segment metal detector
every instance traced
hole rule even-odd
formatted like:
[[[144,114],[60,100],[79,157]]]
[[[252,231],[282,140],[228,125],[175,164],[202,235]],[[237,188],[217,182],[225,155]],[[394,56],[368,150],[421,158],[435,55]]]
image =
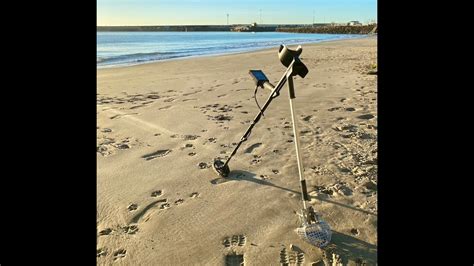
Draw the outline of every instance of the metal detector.
[[[253,128],[263,115],[263,114],[274,98],[278,97],[285,83],[288,82],[290,108],[293,128],[294,140],[296,151],[301,192],[302,195],[303,209],[300,216],[302,226],[295,231],[304,239],[315,246],[322,247],[329,243],[331,236],[331,232],[328,224],[323,221],[314,211],[312,207],[306,208],[306,201],[310,201],[307,192],[306,181],[303,174],[303,165],[300,150],[299,133],[296,122],[294,106],[295,93],[293,81],[293,76],[299,75],[302,79],[307,75],[308,69],[299,58],[303,48],[299,45],[296,50],[292,50],[284,45],[280,45],[278,55],[280,62],[287,68],[276,86],[272,85],[262,70],[250,70],[249,73],[253,78],[256,84],[256,91],[258,87],[270,90],[271,92],[265,103],[256,116],[226,161],[224,162],[219,159],[215,159],[213,165],[214,170],[222,177],[226,177],[230,174],[229,162],[235,154],[243,142],[247,140]]]

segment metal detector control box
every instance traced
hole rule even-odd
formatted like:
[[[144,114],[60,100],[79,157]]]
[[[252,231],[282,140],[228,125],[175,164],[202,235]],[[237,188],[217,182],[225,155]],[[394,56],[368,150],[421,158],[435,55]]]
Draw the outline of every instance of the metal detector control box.
[[[264,83],[269,81],[268,79],[263,72],[264,71],[258,70],[250,70],[249,73],[253,78],[257,86],[262,87]]]

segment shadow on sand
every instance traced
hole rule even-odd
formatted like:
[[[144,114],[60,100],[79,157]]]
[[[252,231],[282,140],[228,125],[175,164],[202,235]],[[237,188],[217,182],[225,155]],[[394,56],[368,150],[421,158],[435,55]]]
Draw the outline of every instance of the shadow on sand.
[[[377,213],[372,212],[362,209],[352,206],[334,201],[324,198],[320,196],[310,196],[310,198],[318,199],[318,200],[329,203],[333,204],[346,208],[356,211],[362,212],[366,214],[377,216]]]
[[[220,184],[231,181],[246,181],[251,182],[262,185],[270,186],[284,190],[295,194],[300,195],[300,192],[276,185],[268,181],[261,179],[257,178],[255,174],[252,173],[247,171],[238,170],[234,170],[232,171],[231,171],[228,177],[224,178],[225,177],[221,177],[211,180],[210,182],[215,185]]]
[[[367,265],[376,265],[377,261],[377,246],[358,239],[352,236],[347,235],[333,230],[332,235],[331,244],[324,248],[328,253],[334,253],[340,255],[343,263],[345,266],[349,261],[356,262],[352,265],[359,265],[364,263]]]
[[[230,172],[229,176],[225,178],[221,177],[216,178],[210,181],[212,184],[216,185],[224,183],[231,181],[246,181],[251,182],[262,185],[270,186],[284,190],[295,194],[299,196],[302,194],[300,192],[276,185],[268,181],[261,179],[257,178],[255,174],[247,171],[239,170],[234,170]],[[321,201],[337,205],[346,208],[356,211],[363,212],[363,213],[376,216],[378,214],[366,210],[334,201],[318,196],[310,196],[310,198],[314,198]]]

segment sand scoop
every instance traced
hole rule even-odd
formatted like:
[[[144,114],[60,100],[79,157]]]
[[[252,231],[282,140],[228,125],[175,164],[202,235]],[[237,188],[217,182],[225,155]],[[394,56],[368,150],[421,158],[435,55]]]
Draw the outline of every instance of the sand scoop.
[[[305,240],[315,246],[321,248],[329,244],[332,234],[329,224],[322,220],[318,214],[314,212],[313,208],[310,205],[307,209],[305,206],[305,201],[303,200],[304,207],[301,214],[299,214],[300,218],[301,226],[296,229],[296,233]]]
[[[250,135],[252,129],[259,120],[273,99],[279,96],[280,91],[288,81],[290,107],[293,127],[294,140],[298,165],[299,178],[302,197],[303,209],[299,215],[301,224],[296,230],[297,234],[309,243],[318,247],[324,247],[330,242],[331,236],[331,231],[329,225],[319,217],[311,206],[307,207],[305,202],[309,200],[306,186],[306,182],[303,175],[303,166],[300,152],[299,133],[297,126],[295,117],[294,104],[295,92],[293,84],[293,76],[298,75],[303,79],[308,72],[307,68],[299,58],[299,56],[302,52],[302,47],[298,46],[297,50],[292,50],[281,44],[278,55],[281,62],[287,69],[276,86],[272,85],[261,70],[250,70],[250,74],[254,79],[257,85],[256,89],[259,87],[271,90],[269,97],[257,115],[238,143],[229,157],[225,162],[219,159],[214,160],[213,168],[220,176],[225,177],[229,176],[230,170],[228,164],[230,160],[235,154],[243,142],[247,140]]]

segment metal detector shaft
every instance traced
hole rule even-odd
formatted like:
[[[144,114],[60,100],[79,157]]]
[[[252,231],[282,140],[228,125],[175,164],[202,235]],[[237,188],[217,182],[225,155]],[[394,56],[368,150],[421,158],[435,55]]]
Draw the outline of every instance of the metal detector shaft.
[[[294,61],[288,66],[288,67],[278,83],[274,88],[261,109],[261,111],[257,114],[252,123],[248,128],[235,148],[229,157],[225,162],[223,167],[227,166],[230,160],[235,154],[243,142],[245,142],[249,136],[249,135],[251,131],[255,125],[260,119],[263,113],[267,108],[273,99],[279,95],[279,92],[283,87],[287,80],[287,73],[292,70],[292,68]]]
[[[304,170],[300,150],[299,133],[296,122],[294,107],[294,103],[293,101],[295,97],[295,93],[293,83],[293,78],[290,72],[287,77],[288,82],[289,94],[289,98],[291,114],[293,128],[294,140],[296,151],[298,166],[300,185],[302,196],[302,200],[304,209],[306,209],[306,202],[309,198],[307,192],[306,181],[304,178]]]

